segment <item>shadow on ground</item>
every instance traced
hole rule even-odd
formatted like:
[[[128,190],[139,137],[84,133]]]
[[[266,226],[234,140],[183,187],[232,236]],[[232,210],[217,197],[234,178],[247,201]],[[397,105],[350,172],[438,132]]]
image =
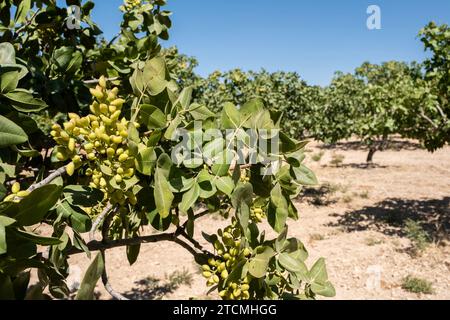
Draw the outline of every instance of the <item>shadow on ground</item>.
[[[342,141],[344,142],[339,142],[335,144],[324,144],[318,148],[329,150],[329,149],[352,150],[368,150],[367,145],[358,141]],[[384,150],[394,150],[398,151],[403,150],[412,150],[423,149],[423,147],[418,143],[412,141],[392,139],[390,140]]]
[[[443,240],[449,240],[450,222],[450,197],[446,197],[442,199],[420,200],[397,199],[397,198],[387,199],[372,206],[365,207],[360,210],[346,212],[343,216],[335,214],[334,216],[340,217],[337,223],[332,223],[328,226],[344,227],[348,232],[370,230],[376,230],[388,235],[392,235],[405,236],[404,226],[406,221],[410,219],[419,223],[422,227],[432,238],[436,242]]]
[[[181,271],[176,271],[166,277],[165,281],[163,282],[159,279],[152,277],[148,277],[134,282],[135,286],[129,291],[122,294],[126,297],[131,300],[159,300],[163,298],[167,295],[173,293],[182,285],[191,286],[193,279],[192,275],[185,268]]]

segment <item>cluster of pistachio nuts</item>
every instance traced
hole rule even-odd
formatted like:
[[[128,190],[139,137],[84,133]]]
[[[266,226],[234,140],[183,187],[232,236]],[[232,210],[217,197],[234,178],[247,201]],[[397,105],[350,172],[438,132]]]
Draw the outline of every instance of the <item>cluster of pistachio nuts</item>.
[[[3,202],[16,202],[16,203],[20,202],[20,200],[24,198],[30,194],[30,192],[25,190],[21,190],[21,187],[19,182],[16,182],[12,185],[11,190],[11,194],[4,198]]]
[[[246,300],[250,299],[249,286],[250,279],[248,275],[245,278],[231,281],[227,281],[229,275],[239,262],[240,262],[244,259],[248,259],[251,255],[251,250],[248,248],[242,248],[241,243],[241,232],[238,227],[236,218],[232,217],[232,224],[223,230],[218,229],[218,234],[221,238],[221,241],[217,240],[214,244],[217,256],[208,260],[208,264],[202,265],[203,275],[207,280],[207,285],[209,286],[218,285],[221,290],[219,292],[219,296],[226,300]]]
[[[68,122],[64,123],[63,127],[57,124],[53,125],[51,134],[58,145],[55,149],[55,157],[60,161],[70,160],[66,167],[68,175],[72,176],[77,168],[85,167],[85,175],[90,177],[90,186],[99,189],[104,192],[106,198],[110,199],[111,203],[123,205],[127,202],[135,204],[137,200],[133,192],[127,190],[126,180],[135,176],[135,161],[128,147],[127,141],[129,121],[121,116],[124,100],[118,97],[118,87],[109,90],[105,79],[102,75],[96,88],[89,89],[94,100],[90,107],[91,114],[84,117],[70,113]]]

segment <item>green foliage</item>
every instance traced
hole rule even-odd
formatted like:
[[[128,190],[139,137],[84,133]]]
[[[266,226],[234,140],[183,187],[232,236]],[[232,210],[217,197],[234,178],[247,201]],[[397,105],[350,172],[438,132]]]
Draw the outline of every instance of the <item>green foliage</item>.
[[[405,221],[405,231],[406,235],[411,241],[413,245],[414,253],[419,253],[426,249],[430,243],[430,239],[429,235],[418,222],[413,220],[409,219]]]
[[[434,291],[432,283],[424,279],[422,279],[415,277],[409,275],[409,276],[405,277],[402,282],[402,289],[413,293],[432,294],[434,293]]]
[[[172,225],[177,231],[156,236],[181,244],[185,243],[177,236],[183,236],[193,247],[186,245],[199,264],[209,263],[208,285],[213,285],[224,299],[300,299],[334,295],[334,290],[328,279],[323,259],[318,260],[309,270],[305,263],[308,254],[299,239],[287,238],[288,218],[297,219],[298,214],[293,201],[303,186],[317,184],[315,174],[303,164],[305,142],[295,140],[280,131],[281,109],[267,109],[262,100],[245,98],[237,105],[228,102],[220,112],[197,99],[191,87],[180,90],[180,85],[187,85],[196,61],[179,55],[174,49],[162,50],[157,39],[167,39],[171,13],[161,10],[166,1],[127,1],[121,8],[123,15],[120,34],[109,44],[99,37],[101,32],[89,17],[94,3],[89,1],[82,4],[81,28],[72,30],[66,26],[67,12],[52,1],[31,1],[5,2],[1,11],[0,62],[2,115],[0,127],[5,134],[1,144],[2,183],[17,181],[11,189],[4,188],[5,199],[0,205],[0,298],[68,298],[69,292],[65,280],[68,275],[68,259],[74,252],[84,252],[89,256],[110,242],[86,242],[80,234],[101,230],[103,240],[127,241],[127,259],[131,265],[138,259],[141,233],[146,225],[165,233]],[[218,213],[225,217],[232,216],[230,230],[204,236],[212,245],[214,252],[199,249],[193,237],[199,208],[207,208],[207,214]],[[95,285],[105,271],[103,250],[93,260],[83,279],[76,299],[92,299]],[[293,79],[286,90],[295,96],[297,88],[296,75],[263,73],[259,81],[264,82],[270,77],[274,86],[283,83],[285,77]],[[27,289],[29,278],[24,270],[38,268],[39,282],[31,294]],[[25,228],[37,224],[47,225],[52,231],[51,237],[41,237]],[[257,225],[265,221],[280,235],[274,239],[267,239]],[[253,131],[271,148],[267,150],[258,145],[255,151],[249,147]],[[19,169],[32,171],[36,166],[42,168],[37,177],[27,178],[16,175]],[[231,75],[235,83],[245,82],[245,77],[238,72]],[[29,160],[30,154],[45,150],[43,158]],[[6,13],[16,12],[15,22],[11,27]],[[268,101],[270,108],[281,100],[279,94]],[[22,149],[26,141],[38,151]],[[67,113],[62,122],[51,120]],[[60,167],[46,178],[53,167]],[[211,135],[211,129],[222,137]],[[30,188],[21,192],[22,185]],[[81,5],[78,0],[69,3]]]

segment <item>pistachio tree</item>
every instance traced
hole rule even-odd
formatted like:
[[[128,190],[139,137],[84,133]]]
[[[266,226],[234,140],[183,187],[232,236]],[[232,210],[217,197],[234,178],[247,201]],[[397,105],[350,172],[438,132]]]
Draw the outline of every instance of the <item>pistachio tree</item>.
[[[162,10],[165,1],[127,1],[122,5],[123,19],[119,36],[107,45],[97,38],[91,49],[76,45],[83,57],[82,64],[95,61],[96,68],[88,72],[76,67],[76,79],[56,76],[58,82],[79,86],[79,90],[66,85],[77,100],[82,93],[86,106],[70,110],[60,110],[64,118],[49,125],[48,131],[40,131],[52,144],[41,153],[24,129],[24,121],[14,122],[12,117],[0,117],[1,178],[3,183],[0,207],[0,299],[17,299],[68,298],[70,293],[66,283],[70,255],[82,253],[93,259],[76,294],[75,299],[93,299],[95,287],[100,278],[108,292],[116,299],[127,299],[109,282],[104,251],[117,247],[127,248],[125,258],[132,265],[138,258],[141,246],[161,241],[173,243],[189,252],[202,270],[206,285],[221,298],[233,300],[260,299],[306,299],[334,295],[334,288],[329,282],[323,258],[309,267],[306,262],[308,252],[300,240],[288,236],[288,219],[298,219],[298,213],[294,201],[303,186],[317,184],[315,176],[304,164],[306,142],[293,139],[280,130],[281,114],[267,109],[261,100],[251,100],[238,106],[227,102],[220,113],[211,111],[207,105],[192,101],[192,87],[181,89],[173,70],[173,58],[158,44],[158,38],[167,39],[170,25],[169,12]],[[31,68],[32,75],[26,80],[27,64],[14,62],[14,43],[26,44],[26,39],[18,40],[3,38],[0,54],[1,98],[10,103],[9,110],[20,119],[33,113],[42,114],[36,105],[49,110],[56,108],[30,85],[37,73],[51,83],[52,72]],[[230,222],[228,226],[211,234],[201,233],[208,246],[195,238],[199,217],[219,213]],[[38,13],[28,10],[23,17],[27,28],[34,28],[37,18],[43,11],[48,17],[57,7],[53,1],[24,1],[19,4],[18,13],[28,4]],[[26,176],[18,175],[17,164],[33,156],[25,151],[29,144],[37,150],[46,165],[33,170],[32,163],[28,163]],[[20,87],[22,83],[29,90],[23,91],[32,102],[32,109],[24,109],[6,95]],[[30,269],[37,269],[39,281],[30,285]],[[37,234],[34,230],[41,224],[52,230],[44,235]],[[65,20],[54,14],[53,27],[57,30]],[[278,235],[272,238],[266,236],[264,222]],[[5,12],[17,2],[2,4]],[[51,50],[58,51],[60,44],[55,42]],[[148,228],[158,231],[149,235]],[[82,7],[93,7],[92,1]],[[67,4],[81,4],[69,0]]]

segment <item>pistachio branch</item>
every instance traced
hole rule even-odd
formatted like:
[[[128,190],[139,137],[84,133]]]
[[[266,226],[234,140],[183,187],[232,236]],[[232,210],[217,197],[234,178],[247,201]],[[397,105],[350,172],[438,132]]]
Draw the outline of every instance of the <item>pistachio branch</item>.
[[[102,213],[97,219],[94,224],[96,223],[96,227],[93,226],[91,233],[91,239],[93,241],[96,228],[97,228],[101,221],[105,218],[104,223],[102,227],[102,242],[106,242],[108,238],[108,231],[111,218],[116,213],[117,207],[113,209],[113,205],[109,202],[105,208]],[[105,250],[101,250],[102,258],[103,256],[104,266],[101,278],[106,291],[114,298],[118,300],[130,300],[115,290],[110,283],[106,269],[106,257]]]
[[[26,190],[30,192],[31,192],[37,189],[50,183],[57,178],[66,173],[66,166],[63,166],[53,172],[48,176],[44,179],[38,183],[32,185]]]
[[[93,79],[91,80],[86,80],[82,82],[85,84],[97,84],[99,83],[99,79]],[[115,81],[121,79],[118,77],[114,77],[110,78],[105,78],[106,81]]]
[[[95,239],[95,233],[98,228],[98,227],[100,224],[113,208],[113,205],[109,202],[108,202],[101,214],[97,217],[92,226],[89,236],[90,241],[96,240]]]

